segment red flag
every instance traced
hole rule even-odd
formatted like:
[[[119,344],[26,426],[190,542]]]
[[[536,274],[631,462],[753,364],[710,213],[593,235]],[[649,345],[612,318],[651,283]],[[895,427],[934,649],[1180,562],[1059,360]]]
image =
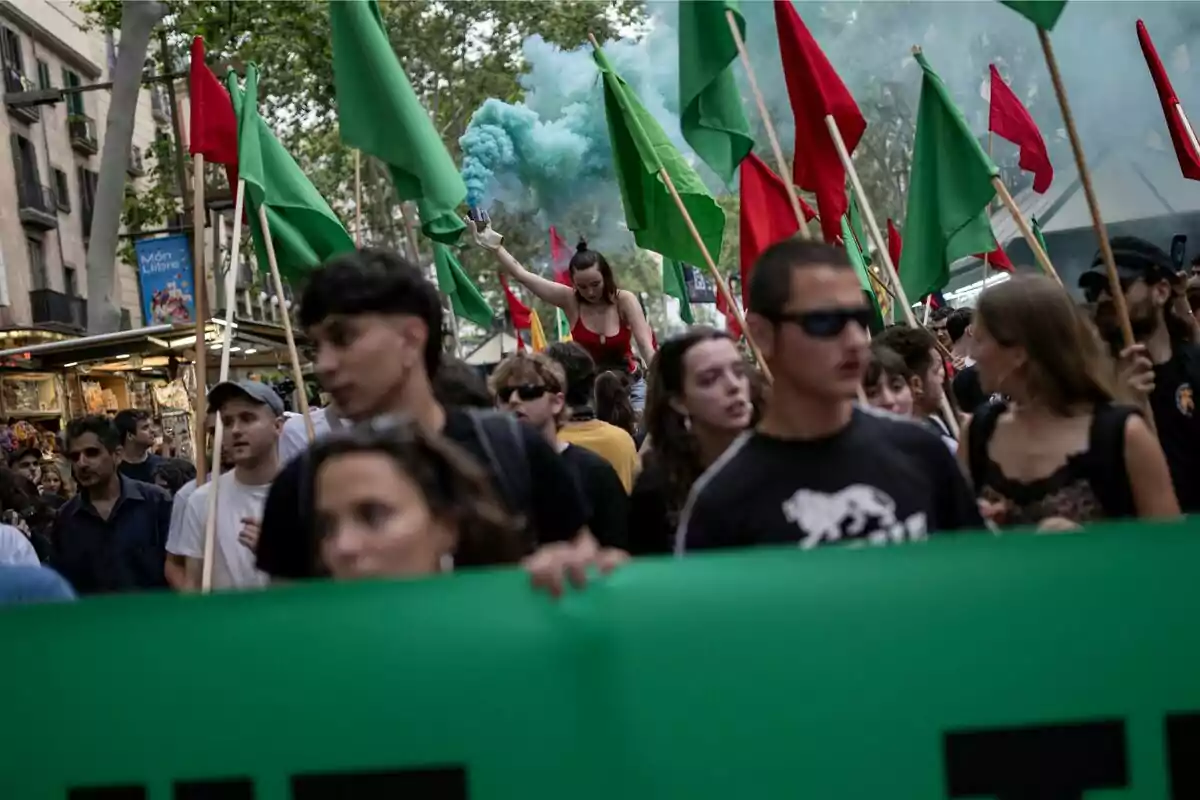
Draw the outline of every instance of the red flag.
[[[504,291],[507,306],[512,323],[516,330],[531,329],[531,310],[519,300],[510,288],[505,275],[501,274],[499,278]]]
[[[718,311],[724,315],[726,320],[728,333],[736,340],[742,336],[742,329],[735,314],[725,299],[724,293],[718,289],[716,295],[716,307]]]
[[[785,182],[752,152],[742,161],[740,173],[740,271],[743,303],[748,302],[749,283],[753,266],[763,251],[773,244],[794,235],[799,227],[788,197]],[[806,221],[815,217],[815,212],[801,200],[802,208]]]
[[[1034,174],[1033,190],[1043,194],[1050,186],[1053,178],[1053,168],[1050,162],[1045,142],[1030,114],[1012,90],[1004,81],[994,65],[990,65],[991,80],[989,130],[1020,147],[1019,167]]]
[[[993,269],[1011,273],[1015,271],[1014,266],[1001,246],[997,243],[995,249],[986,255],[990,269]],[[983,260],[985,256],[984,254],[977,254],[976,258]]]
[[[794,183],[805,190],[815,192],[825,240],[833,244],[841,235],[841,217],[846,213],[848,202],[845,188],[846,174],[825,121],[827,115],[833,116],[849,153],[853,153],[866,128],[866,122],[855,102],[796,11],[791,0],[775,0],[775,13],[784,73],[796,127],[793,175]]]
[[[564,285],[573,286],[569,273],[570,251],[558,233],[555,227],[551,226],[549,230],[550,238],[551,262],[555,281]]]
[[[205,63],[205,52],[203,38],[195,36],[191,48],[191,61],[189,74],[190,126],[190,154],[204,156],[207,161],[226,165],[230,168],[231,186],[236,185],[236,171],[238,159],[237,140],[237,123],[229,94]]]
[[[896,227],[893,221],[889,218],[887,221],[887,238],[888,252],[898,275],[900,267],[900,262],[902,250],[902,240],[900,232]]]
[[[1183,175],[1189,179],[1200,180],[1200,156],[1193,145],[1187,129],[1191,125],[1185,125],[1185,116],[1177,96],[1143,22],[1138,20],[1137,31],[1140,44],[1162,105],[1163,111],[1171,138]]]

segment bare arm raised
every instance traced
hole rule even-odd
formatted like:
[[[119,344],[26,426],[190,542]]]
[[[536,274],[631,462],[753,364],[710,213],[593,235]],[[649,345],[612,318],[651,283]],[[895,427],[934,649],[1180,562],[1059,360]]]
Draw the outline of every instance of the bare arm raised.
[[[517,281],[541,300],[563,309],[568,315],[569,321],[573,323],[579,315],[573,288],[547,279],[529,271],[503,247],[503,236],[490,227],[479,228],[476,222],[468,217],[465,221],[472,239],[476,245],[493,253],[506,274]]]

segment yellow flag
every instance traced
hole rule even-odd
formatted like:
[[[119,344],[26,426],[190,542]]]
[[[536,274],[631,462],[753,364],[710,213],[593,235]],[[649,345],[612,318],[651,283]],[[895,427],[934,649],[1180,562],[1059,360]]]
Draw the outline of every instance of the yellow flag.
[[[540,352],[546,349],[547,343],[541,322],[536,309],[531,309],[531,344],[534,352]]]

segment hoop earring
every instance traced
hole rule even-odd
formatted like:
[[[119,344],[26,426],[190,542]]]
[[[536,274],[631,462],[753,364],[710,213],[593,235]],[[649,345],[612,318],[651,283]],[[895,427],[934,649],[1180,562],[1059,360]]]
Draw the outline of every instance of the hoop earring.
[[[686,432],[691,432],[692,428],[692,423],[689,414],[683,414],[683,426]]]
[[[454,571],[454,558],[452,554],[448,553],[443,553],[439,559],[439,573],[448,573]]]

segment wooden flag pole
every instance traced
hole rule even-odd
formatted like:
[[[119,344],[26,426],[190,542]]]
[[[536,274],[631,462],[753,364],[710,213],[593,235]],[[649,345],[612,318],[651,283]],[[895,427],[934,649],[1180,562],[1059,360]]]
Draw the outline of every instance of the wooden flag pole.
[[[196,154],[193,158],[193,292],[196,339],[195,344],[194,370],[196,387],[195,408],[195,417],[193,425],[194,457],[197,486],[205,484],[207,474],[207,459],[205,435],[207,376],[205,330],[208,317],[205,260],[205,203],[204,154]]]
[[[983,259],[983,271],[981,292],[987,288],[988,275],[989,271],[989,263],[990,253],[985,253]],[[988,158],[991,160],[993,156],[993,150],[994,134],[990,129],[990,123],[989,125],[987,151]],[[990,220],[992,203],[989,201],[987,210],[990,226]]]
[[[225,319],[221,360],[218,383],[229,379],[229,365],[235,316],[235,302],[237,271],[239,260],[245,189],[245,180],[239,180],[236,189],[230,263],[225,278]],[[221,417],[218,413],[215,424],[211,478],[212,486],[209,494],[205,528],[201,589],[203,593],[211,593],[213,565],[215,554],[215,531],[218,501],[219,482],[224,432]],[[203,340],[205,331],[201,328],[198,333],[197,344]]]
[[[1100,246],[1101,256],[1106,268],[1110,292],[1121,329],[1125,347],[1133,346],[1135,342],[1125,296],[1121,286],[1107,232],[1102,219],[1082,146],[1069,105],[1065,89],[1047,30],[1038,27],[1038,34],[1074,155],[1081,183]]]
[[[1029,225],[1025,220],[1014,200],[998,175],[992,179],[992,184],[1005,207],[1009,211],[1022,235],[1031,249],[1040,267],[1046,275],[1052,278],[1061,286],[1062,281],[1052,265]]]
[[[868,227],[868,231],[884,264],[898,300],[904,309],[905,317],[910,327],[921,327],[918,322],[899,278],[897,270],[891,259],[886,240],[882,234],[842,136],[833,115],[826,115],[825,121],[844,168],[849,176],[859,205]],[[946,418],[946,423],[955,439],[959,438],[959,427],[957,418],[944,392],[942,398],[942,410]]]
[[[808,240],[812,239],[793,181],[793,173],[785,158],[775,130],[770,118],[764,97],[759,88],[755,72],[752,67],[747,49],[736,20],[735,12],[727,10],[725,15],[734,41],[748,78],[749,84],[766,131],[780,177],[784,182],[788,197],[799,226],[798,232],[801,239]]]
[[[297,388],[297,396],[310,444],[315,440],[315,430],[307,399],[307,394],[301,369],[289,312],[285,305],[282,281],[277,262],[265,206],[260,204],[258,214],[275,294],[279,298],[283,319],[283,325],[295,384]]]
[[[361,214],[362,198],[361,173],[361,152],[356,148],[354,151],[354,164],[355,210],[355,241],[356,247],[362,247],[362,218]]]
[[[690,234],[702,253],[707,267],[720,292],[732,311],[766,380],[770,383],[772,378],[768,365],[764,361],[762,354],[750,331],[740,306],[736,303],[726,281],[719,272],[714,261],[697,228],[675,187],[667,169],[663,167],[659,170],[659,175],[670,194],[685,222]]]

